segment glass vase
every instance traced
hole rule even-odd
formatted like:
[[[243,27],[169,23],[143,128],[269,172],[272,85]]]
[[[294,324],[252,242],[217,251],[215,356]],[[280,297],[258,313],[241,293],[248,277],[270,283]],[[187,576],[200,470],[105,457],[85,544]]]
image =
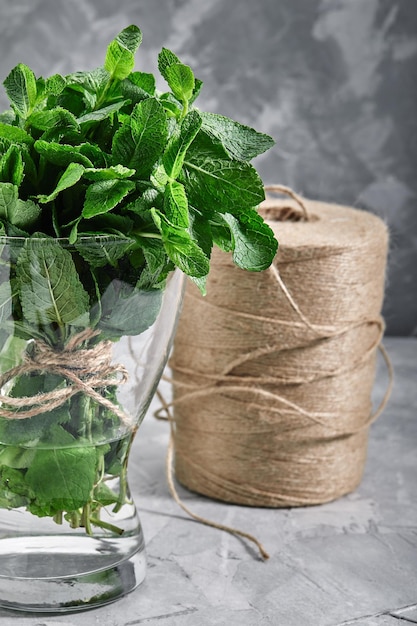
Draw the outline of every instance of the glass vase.
[[[139,585],[145,577],[146,563],[144,540],[138,514],[129,490],[128,459],[134,436],[150,404],[168,356],[182,299],[183,275],[178,270],[161,279],[154,288],[147,287],[142,273],[134,271],[128,243],[113,237],[88,237],[71,246],[66,240],[43,238],[2,238],[0,245],[0,605],[10,609],[41,612],[75,611],[114,601]]]

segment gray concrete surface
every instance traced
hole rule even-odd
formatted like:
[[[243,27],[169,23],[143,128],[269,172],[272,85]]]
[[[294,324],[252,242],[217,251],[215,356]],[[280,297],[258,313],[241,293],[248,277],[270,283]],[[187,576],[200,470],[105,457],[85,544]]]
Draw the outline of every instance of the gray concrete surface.
[[[156,72],[157,55],[163,45],[169,47],[191,66],[205,84],[197,105],[203,109],[227,115],[275,136],[275,148],[255,161],[265,183],[282,183],[311,198],[365,208],[383,217],[392,231],[387,295],[384,312],[390,335],[417,335],[417,178],[415,174],[417,161],[417,1],[410,0],[0,0],[0,83],[18,62],[28,63],[37,74],[67,73],[101,65],[107,44],[120,29],[133,22],[142,27],[144,38],[137,59],[137,70]],[[5,93],[0,87],[0,111],[6,104]]]
[[[400,626],[417,622],[417,340],[411,338],[388,338],[385,342],[395,369],[395,386],[388,407],[371,429],[368,459],[362,483],[354,493],[326,505],[296,509],[253,509],[214,502],[179,488],[180,496],[196,513],[256,534],[272,555],[269,562],[260,561],[251,546],[228,534],[201,525],[187,518],[170,497],[165,479],[164,464],[168,435],[168,424],[154,420],[150,410],[137,436],[130,462],[130,480],[145,532],[149,567],[146,580],[140,588],[112,605],[79,614],[50,616],[28,615],[0,610],[0,626],[135,626],[141,624],[169,626]],[[386,372],[381,362],[375,386],[375,401],[381,398],[387,382]]]

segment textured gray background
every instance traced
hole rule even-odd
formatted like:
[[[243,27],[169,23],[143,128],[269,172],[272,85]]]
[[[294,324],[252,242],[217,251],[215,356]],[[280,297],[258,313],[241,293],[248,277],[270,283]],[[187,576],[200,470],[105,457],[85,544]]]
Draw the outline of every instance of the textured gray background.
[[[0,77],[2,81],[15,63],[26,62],[38,74],[63,73],[101,66],[108,41],[121,29],[130,23],[137,23],[145,34],[137,65],[141,70],[156,72],[157,53],[163,45],[173,49],[205,83],[198,105],[202,108],[227,115],[273,135],[278,145],[254,162],[266,183],[278,182],[289,185],[308,197],[366,208],[378,214],[390,225],[391,239],[387,293],[384,311],[390,334],[417,334],[417,0],[0,0]],[[6,108],[5,94],[0,92],[0,109]]]

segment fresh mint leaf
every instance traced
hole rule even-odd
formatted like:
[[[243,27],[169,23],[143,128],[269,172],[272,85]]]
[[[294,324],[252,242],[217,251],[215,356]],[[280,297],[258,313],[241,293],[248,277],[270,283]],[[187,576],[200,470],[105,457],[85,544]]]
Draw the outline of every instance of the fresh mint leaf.
[[[238,218],[226,212],[222,217],[228,225],[232,234],[233,242],[233,260],[236,265],[242,269],[253,271],[261,271],[267,269],[271,264],[275,256],[277,249],[277,243],[272,230],[263,220],[256,210],[251,209],[240,212]]]
[[[78,163],[87,167],[93,167],[93,164],[90,159],[83,155],[80,150],[80,146],[76,147],[70,145],[53,142],[49,142],[42,140],[37,140],[34,146],[35,150],[49,162],[60,167],[66,167],[73,163]]]
[[[176,181],[172,181],[167,184],[165,188],[164,201],[164,211],[169,222],[175,226],[187,228],[189,224],[188,207],[188,202],[184,187],[182,184]]]
[[[3,83],[7,94],[13,107],[18,114],[24,119],[28,117],[36,103],[37,95],[36,79],[32,70],[23,64],[19,64],[13,68]]]
[[[16,469],[21,469],[28,468],[33,460],[36,452],[34,449],[18,447],[16,446],[6,446],[0,445],[0,467],[1,465]]]
[[[41,442],[46,444],[51,439],[50,430],[56,425],[68,423],[71,419],[67,403],[60,407],[24,420],[0,418],[0,440],[10,445],[18,446],[35,444]],[[52,391],[65,387],[65,382],[62,377],[50,374],[20,375],[15,381],[10,393],[11,396],[17,398],[34,396],[39,393]],[[15,338],[18,342],[16,351],[23,342],[26,346],[26,341],[20,338]],[[21,348],[19,358],[21,363],[23,350]]]
[[[22,200],[18,199],[16,203],[9,211],[9,220],[12,225],[20,229],[27,231],[36,223],[41,214],[41,208],[31,200]]]
[[[190,67],[181,63],[174,63],[166,67],[165,73],[168,84],[176,98],[182,102],[188,102],[192,97],[195,86],[195,80],[194,75]]]
[[[70,252],[66,250],[55,239],[39,240],[35,237],[27,239],[17,262],[16,277],[20,286],[20,298],[24,319],[36,327],[49,325],[55,322],[60,327],[71,325],[79,327],[87,327],[89,319],[89,298],[80,280]]]
[[[115,235],[109,235],[105,237],[101,237],[96,240],[90,241],[82,241],[75,244],[80,254],[89,264],[92,268],[108,266],[117,267],[117,261],[125,256],[134,243],[134,240]]]
[[[185,186],[189,202],[207,215],[207,206],[219,212],[239,213],[241,209],[258,205],[264,198],[264,190],[262,181],[253,166],[246,162],[238,161],[228,158],[222,147],[214,143],[207,145],[207,138],[198,134],[187,152],[182,172],[181,181]]]
[[[180,64],[181,62],[179,58],[170,50],[164,47],[163,47],[161,51],[158,56],[158,68],[160,72],[163,77],[168,83],[168,78],[166,72],[167,68],[174,64]]]
[[[114,179],[116,180],[102,180],[92,183],[87,189],[85,200],[82,212],[82,218],[89,219],[98,215],[104,214],[116,207],[121,201],[125,197],[135,188],[135,184],[131,181]]]
[[[26,346],[26,340],[14,335],[9,334],[0,352],[0,372],[2,374],[21,363],[24,350]],[[5,299],[8,295],[3,292],[3,284],[0,288],[1,307],[2,309],[0,313],[1,319],[0,324],[7,320],[7,309],[10,305],[10,315],[11,313],[11,301],[5,303]]]
[[[18,187],[10,183],[0,183],[0,219],[4,219],[9,221],[9,216],[12,208],[16,205],[18,198]]]
[[[195,78],[195,84],[192,96],[189,101],[189,104],[191,104],[196,100],[200,93],[203,86],[203,81],[197,78]]]
[[[40,214],[41,210],[35,203],[30,200],[24,201],[18,198],[18,186],[8,183],[0,183],[0,219],[4,219],[14,226],[23,229],[30,226],[35,223]]]
[[[2,138],[18,144],[25,144],[31,146],[34,142],[34,138],[25,131],[19,127],[0,122],[0,138]]]
[[[15,288],[12,293],[12,287],[10,282],[7,281],[0,284],[0,327],[8,320],[9,320],[12,314],[12,306],[13,296],[17,295],[18,290]]]
[[[160,310],[162,299],[162,294],[160,290],[156,289],[145,291],[118,280],[113,280],[107,288],[101,299],[101,304],[102,316],[98,324],[100,329],[110,336],[133,335],[139,335],[149,328],[155,321]]]
[[[36,496],[36,505],[44,510],[45,515],[49,515],[53,512],[61,510],[72,511],[83,507],[85,503],[89,501],[91,492],[93,488],[96,475],[96,452],[94,447],[81,446],[73,448],[39,449],[25,475],[25,480],[28,486]]]
[[[89,168],[85,169],[83,174],[86,179],[94,182],[99,181],[106,180],[125,179],[130,177],[135,174],[135,170],[127,168],[121,165],[117,165],[106,168]]]
[[[51,131],[52,129],[64,131],[79,131],[79,125],[74,115],[62,107],[56,107],[49,110],[35,111],[31,114],[26,123],[37,129],[45,131]]]
[[[24,472],[18,469],[12,468],[5,465],[0,465],[0,490],[1,494],[0,505],[6,508],[16,508],[25,506],[32,496],[31,490],[25,481]]]
[[[94,490],[94,496],[93,494],[94,501],[98,502],[102,506],[110,506],[118,501],[118,496],[105,484],[107,483],[100,482]]]
[[[97,110],[92,111],[84,114],[78,118],[77,122],[81,125],[85,125],[93,123],[97,123],[102,121],[109,117],[113,114],[120,110],[128,102],[125,100],[119,102],[113,103]]]
[[[154,96],[156,88],[156,83],[155,78],[153,74],[144,72],[137,71],[131,73],[128,78],[128,79],[132,84],[141,89],[149,95]]]
[[[135,25],[131,25],[120,32],[116,38],[109,44],[106,55],[104,66],[109,73],[111,77],[116,79],[121,80],[129,76],[133,69],[135,62],[134,55],[141,43],[142,39],[142,34],[139,28]]]
[[[275,142],[270,136],[259,132],[248,126],[243,125],[229,118],[217,114],[202,112],[202,128],[215,139],[220,142],[232,158],[244,161],[249,161],[272,147]]]
[[[197,110],[191,110],[183,120],[178,130],[171,138],[164,153],[162,160],[165,170],[168,176],[174,179],[178,177],[181,171],[187,151],[190,146],[196,137],[202,123],[201,116]]]
[[[63,191],[73,186],[80,180],[83,175],[85,171],[85,167],[78,163],[70,163],[60,178],[54,190],[48,195],[39,195],[37,198],[40,203],[47,203],[52,201],[56,199],[59,194]]]
[[[129,124],[124,124],[114,135],[112,148],[115,162],[136,170],[136,174],[138,178],[149,176],[153,166],[161,154],[166,144],[168,131],[166,114],[161,104],[154,98],[150,97],[136,105],[132,112]]]
[[[143,255],[146,261],[146,265],[142,272],[139,280],[137,284],[137,288],[148,290],[153,287],[163,286],[168,273],[175,267],[168,258],[164,245],[161,239],[147,238],[143,238],[142,245],[143,250]]]
[[[12,144],[4,155],[0,159],[0,182],[8,182],[18,187],[21,185],[24,177],[24,165],[21,151],[17,145]]]
[[[161,234],[163,243],[167,254],[171,261],[186,274],[191,276],[200,277],[207,276],[209,269],[209,259],[186,230],[174,226],[168,222],[163,214],[155,209],[151,209],[151,213],[155,223]]]
[[[58,74],[56,74],[49,77],[45,80],[45,93],[48,97],[50,95],[57,96],[63,91],[66,85],[66,81],[65,78]]]
[[[183,65],[178,57],[170,50],[166,48],[162,48],[162,49],[158,56],[158,68],[161,74],[169,84],[170,79],[169,72],[169,68],[174,65]],[[201,90],[203,83],[202,81],[193,77],[194,83],[192,92],[190,96],[187,100],[189,100],[189,104],[193,103],[199,94]],[[181,96],[179,99],[182,100]],[[174,69],[174,74],[176,71]]]

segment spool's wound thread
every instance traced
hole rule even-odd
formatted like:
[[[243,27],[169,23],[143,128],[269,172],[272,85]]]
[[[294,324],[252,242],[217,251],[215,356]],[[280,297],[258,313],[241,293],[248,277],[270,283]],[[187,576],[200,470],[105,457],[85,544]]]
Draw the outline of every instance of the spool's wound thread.
[[[276,507],[315,504],[332,500],[355,489],[361,480],[366,455],[368,430],[371,419],[371,392],[374,380],[376,351],[383,333],[383,321],[380,314],[383,299],[388,238],[386,224],[372,214],[346,207],[306,200],[310,221],[274,221],[274,212],[282,216],[282,208],[298,210],[294,201],[267,200],[261,207],[281,244],[273,268],[261,273],[249,273],[236,268],[229,256],[219,252],[214,253],[207,289],[208,295],[204,299],[192,285],[187,286],[183,311],[176,336],[171,364],[174,382],[175,468],[177,480],[192,490],[216,499],[247,505]]]

